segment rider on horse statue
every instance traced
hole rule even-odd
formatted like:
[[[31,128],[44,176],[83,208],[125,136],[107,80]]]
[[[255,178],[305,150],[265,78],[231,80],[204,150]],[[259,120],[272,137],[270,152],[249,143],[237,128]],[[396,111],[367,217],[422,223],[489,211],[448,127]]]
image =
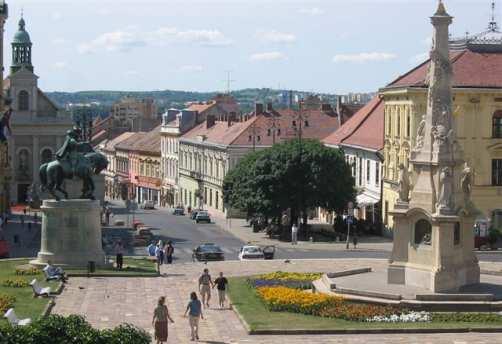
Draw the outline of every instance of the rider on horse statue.
[[[77,171],[78,164],[83,154],[79,152],[79,148],[83,143],[79,140],[81,140],[81,129],[77,127],[73,127],[72,129],[67,131],[66,139],[63,145],[56,153],[56,159],[64,166],[65,161],[68,165],[71,175],[75,175]]]

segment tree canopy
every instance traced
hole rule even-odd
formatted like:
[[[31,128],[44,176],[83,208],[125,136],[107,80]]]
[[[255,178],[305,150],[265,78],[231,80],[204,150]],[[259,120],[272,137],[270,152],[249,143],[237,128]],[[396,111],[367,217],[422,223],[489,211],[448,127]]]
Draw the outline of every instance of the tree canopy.
[[[246,212],[249,216],[255,214],[261,214],[268,217],[279,217],[285,210],[290,209],[293,221],[308,209],[318,207],[331,211],[342,212],[346,207],[348,202],[354,200],[355,196],[354,182],[349,165],[345,161],[343,150],[325,147],[319,141],[311,140],[294,140],[279,144],[270,148],[248,154],[230,171],[225,178],[223,186],[223,195],[227,206]]]

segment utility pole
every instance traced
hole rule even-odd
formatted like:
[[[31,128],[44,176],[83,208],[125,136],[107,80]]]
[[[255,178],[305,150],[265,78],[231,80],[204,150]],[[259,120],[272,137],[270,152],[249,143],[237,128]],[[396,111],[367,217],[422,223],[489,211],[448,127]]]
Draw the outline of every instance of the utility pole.
[[[230,94],[231,92],[231,84],[235,82],[237,80],[233,80],[231,77],[232,71],[230,70],[228,70],[226,71],[227,75],[227,79],[225,80],[226,84],[226,94]]]
[[[347,251],[349,248],[350,228],[351,225],[353,220],[353,212],[354,214],[353,203],[351,202],[349,202],[347,208],[348,208],[347,213],[347,230],[346,247]]]

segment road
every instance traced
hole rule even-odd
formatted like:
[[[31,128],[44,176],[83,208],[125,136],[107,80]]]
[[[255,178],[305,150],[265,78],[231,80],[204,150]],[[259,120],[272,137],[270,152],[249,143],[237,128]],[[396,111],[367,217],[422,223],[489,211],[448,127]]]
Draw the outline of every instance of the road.
[[[171,240],[175,247],[175,260],[182,262],[191,261],[193,248],[203,242],[211,242],[220,246],[225,253],[225,259],[230,260],[238,259],[238,253],[240,248],[244,243],[227,231],[214,224],[197,224],[187,216],[176,216],[166,209],[145,210],[141,209],[135,212],[134,218],[154,228],[153,232],[156,240],[166,241]],[[280,259],[316,259],[339,258],[380,258],[384,259],[390,257],[390,252],[386,251],[366,250],[327,250],[305,249],[297,247],[277,248],[275,258]],[[477,257],[483,261],[502,261],[502,253],[485,253],[479,252]],[[130,222],[132,218],[131,214],[127,215],[123,208],[114,208],[115,219],[120,218]],[[131,248],[128,253],[132,255],[145,255],[147,251],[143,248]],[[122,235],[116,234],[117,239]]]

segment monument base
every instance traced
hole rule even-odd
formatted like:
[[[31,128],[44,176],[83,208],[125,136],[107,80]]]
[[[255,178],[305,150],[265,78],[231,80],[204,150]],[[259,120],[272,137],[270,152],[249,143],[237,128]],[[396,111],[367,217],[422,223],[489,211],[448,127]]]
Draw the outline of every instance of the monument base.
[[[50,260],[52,264],[59,265],[85,267],[89,261],[93,261],[97,266],[105,264],[105,256],[102,246],[102,242],[100,218],[100,212],[101,208],[98,201],[78,199],[56,201],[54,200],[44,200],[41,209],[43,215],[42,220],[41,243],[41,248],[35,260],[30,261],[30,264],[39,266],[44,265]]]

